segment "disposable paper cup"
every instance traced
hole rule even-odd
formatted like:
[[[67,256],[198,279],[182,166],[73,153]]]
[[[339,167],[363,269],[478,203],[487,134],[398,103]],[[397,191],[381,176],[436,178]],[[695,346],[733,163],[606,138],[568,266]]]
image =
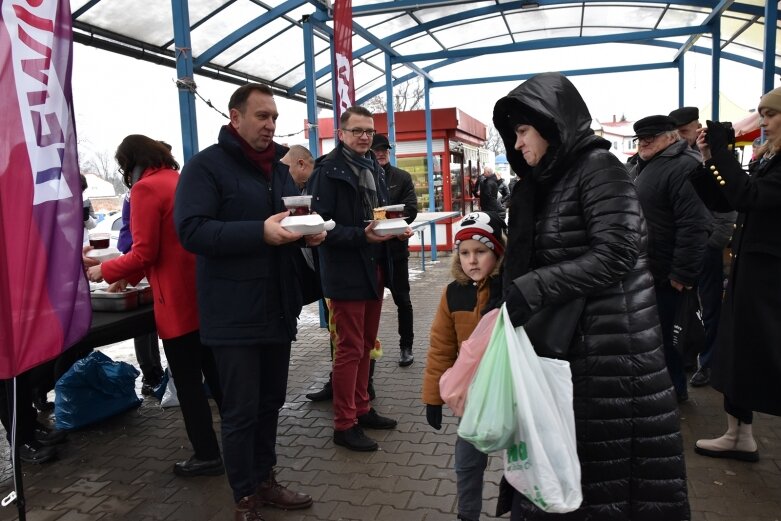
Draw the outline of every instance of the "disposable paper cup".
[[[95,249],[102,249],[109,248],[110,244],[110,233],[100,232],[96,232],[92,233],[89,233],[89,241],[91,246]]]
[[[300,215],[309,215],[310,213],[312,195],[304,195],[302,196],[292,196],[282,197],[283,203],[288,210],[290,210],[291,214],[295,216]]]

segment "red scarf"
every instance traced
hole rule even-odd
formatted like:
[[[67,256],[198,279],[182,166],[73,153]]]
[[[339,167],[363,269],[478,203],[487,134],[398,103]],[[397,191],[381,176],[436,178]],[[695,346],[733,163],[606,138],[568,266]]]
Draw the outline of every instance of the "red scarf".
[[[271,174],[273,167],[273,162],[275,158],[275,145],[273,141],[264,151],[258,151],[251,147],[249,143],[243,138],[231,124],[226,125],[228,130],[238,141],[246,158],[252,163],[260,169],[267,181],[271,181]]]

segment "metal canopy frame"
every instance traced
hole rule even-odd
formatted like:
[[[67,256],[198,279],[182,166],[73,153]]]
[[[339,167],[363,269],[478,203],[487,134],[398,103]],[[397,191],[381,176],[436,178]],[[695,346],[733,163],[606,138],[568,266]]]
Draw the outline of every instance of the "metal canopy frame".
[[[763,69],[762,93],[773,88],[775,77],[781,73],[781,59],[775,47],[778,34],[778,1],[684,0],[679,2],[594,0],[353,0],[353,41],[357,104],[384,92],[389,99],[388,122],[391,141],[396,139],[391,97],[394,86],[419,76],[423,81],[427,113],[431,113],[429,95],[432,88],[527,79],[538,71],[453,79],[446,74],[454,64],[500,53],[522,53],[565,47],[570,48],[607,44],[648,45],[669,53],[669,59],[647,63],[620,64],[563,70],[568,76],[678,68],[679,103],[683,104],[684,60],[688,52],[711,55],[713,117],[718,119],[719,69],[722,58]],[[132,7],[124,0],[71,0],[75,41],[177,69],[185,160],[198,151],[193,73],[236,84],[254,81],[268,84],[276,94],[306,103],[310,128],[310,149],[317,152],[317,107],[332,108],[333,91],[331,87],[333,22],[329,0],[172,0],[168,7],[158,0],[134,0]],[[592,22],[601,14],[625,13],[624,23]],[[264,59],[277,54],[281,45],[287,59],[265,69]],[[137,8],[141,19],[134,25],[117,19],[118,14],[128,15]],[[749,45],[756,36],[758,26],[763,27],[760,45]],[[549,19],[570,20],[556,27]],[[705,38],[711,45],[696,45]]]

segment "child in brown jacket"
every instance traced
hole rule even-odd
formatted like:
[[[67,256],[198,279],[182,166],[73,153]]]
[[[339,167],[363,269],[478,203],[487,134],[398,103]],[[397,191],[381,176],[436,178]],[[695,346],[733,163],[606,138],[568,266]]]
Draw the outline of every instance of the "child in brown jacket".
[[[468,215],[460,222],[455,234],[455,251],[451,272],[455,280],[449,284],[443,292],[440,303],[431,328],[430,341],[423,381],[422,399],[425,404],[427,421],[436,430],[441,429],[443,400],[440,395],[439,381],[443,373],[455,363],[462,342],[470,336],[485,311],[501,298],[501,278],[499,270],[504,252],[505,242],[503,231],[505,223],[494,212],[476,212]],[[478,521],[482,507],[483,474],[487,464],[487,455],[479,451],[468,442],[458,436],[455,448],[455,470],[457,475],[458,519],[466,521]]]

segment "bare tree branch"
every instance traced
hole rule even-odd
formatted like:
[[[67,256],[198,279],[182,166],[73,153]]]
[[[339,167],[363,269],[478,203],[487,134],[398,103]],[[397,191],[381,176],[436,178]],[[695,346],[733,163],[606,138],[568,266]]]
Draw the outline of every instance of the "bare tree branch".
[[[505,154],[506,150],[502,139],[497,129],[493,125],[489,126],[488,138],[484,144],[484,147],[489,150],[492,150],[496,155]]]
[[[394,112],[410,111],[422,108],[423,100],[425,93],[419,77],[394,87],[393,99]],[[368,100],[364,105],[373,112],[387,112],[386,94],[380,94]]]
[[[90,154],[85,158],[83,154],[83,150],[80,154],[80,166],[82,173],[91,173],[112,184],[116,194],[120,195],[128,191],[124,183],[113,156],[109,151],[103,151]]]

